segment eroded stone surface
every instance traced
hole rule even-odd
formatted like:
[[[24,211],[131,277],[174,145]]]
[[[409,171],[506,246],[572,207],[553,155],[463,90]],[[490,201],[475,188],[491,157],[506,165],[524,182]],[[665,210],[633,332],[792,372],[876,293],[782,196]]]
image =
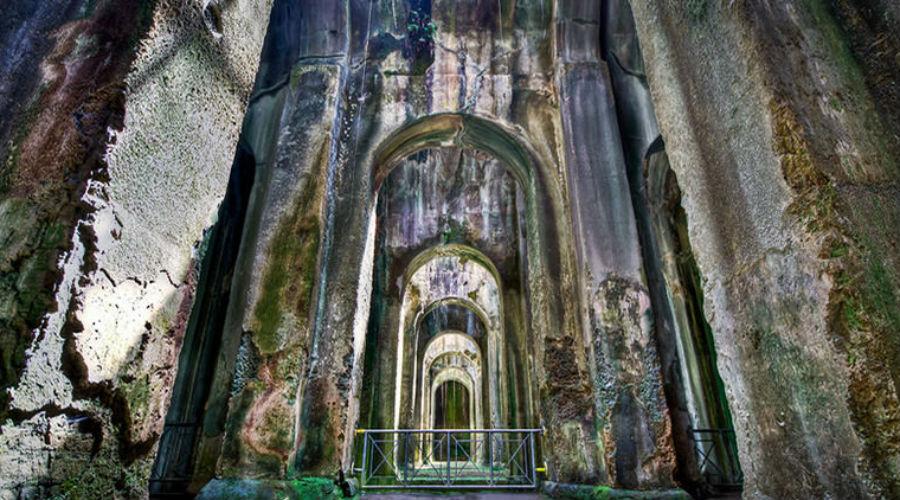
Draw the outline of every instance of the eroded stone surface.
[[[697,2],[686,8],[659,2],[633,2],[649,79],[669,156],[683,190],[691,240],[704,281],[707,314],[716,336],[719,367],[732,405],[748,496],[896,496],[896,449],[888,443],[896,431],[897,393],[883,381],[894,380],[896,352],[893,343],[897,303],[896,277],[894,234],[876,228],[897,227],[897,138],[886,134],[882,119],[897,112],[872,100],[871,89],[889,89],[892,83],[875,81],[857,65],[870,69],[875,61],[853,59],[848,49],[845,31],[826,2],[782,2],[771,10],[741,2],[728,7],[712,2]],[[877,357],[861,345],[882,345]],[[858,7],[855,2],[842,2],[843,13]],[[885,287],[872,286],[872,265],[879,280]]]
[[[0,453],[4,468],[3,494],[98,496],[144,496],[154,449],[169,401],[183,330],[188,319],[195,283],[196,243],[210,224],[225,187],[243,112],[255,75],[270,2],[236,1],[220,10],[218,33],[212,33],[203,19],[204,2],[69,2],[51,15],[42,8],[17,14],[25,21],[18,31],[2,32],[21,42],[4,44],[4,63],[17,64],[18,71],[40,62],[42,84],[10,92],[20,98],[34,91],[27,113],[16,121],[28,135],[4,147],[4,208],[8,215],[0,224],[10,236],[26,228],[21,221],[39,227],[18,246],[4,246],[4,280],[17,279],[18,294],[4,292],[3,336],[16,331],[22,339],[29,324],[35,341],[25,354],[27,365],[17,383],[3,375],[12,400],[4,410],[3,437],[36,431],[47,437],[33,453],[45,461],[26,468],[4,466],[27,460],[31,444],[10,440]],[[28,280],[37,280],[38,289],[54,306],[44,306],[41,321],[28,320],[21,306],[29,301]],[[32,33],[49,35],[50,46],[20,41]],[[16,274],[17,261],[41,274]],[[18,369],[4,358],[4,373]]]
[[[416,420],[416,382],[394,366],[372,369],[372,358],[396,361],[399,340],[421,320],[425,337],[452,330],[484,342],[485,380],[501,380],[487,393],[483,421],[545,429],[540,450],[550,480],[651,489],[681,485],[701,492],[685,435],[701,404],[678,398],[691,370],[681,369],[675,339],[697,326],[674,313],[667,321],[660,308],[702,303],[709,326],[734,423],[748,498],[891,497],[900,495],[900,356],[898,294],[900,205],[897,70],[900,11],[887,0],[788,0],[777,3],[633,0],[635,36],[628,2],[447,0],[372,2],[324,0],[276,0],[261,61],[259,55],[273,0],[72,1],[15,3],[0,25],[0,70],[18,77],[0,81],[0,192],[1,496],[142,496],[167,408],[174,386],[184,332],[220,342],[201,361],[185,353],[182,366],[201,370],[181,384],[209,380],[209,394],[178,415],[202,424],[190,489],[218,476],[204,494],[340,495],[331,480],[284,482],[289,477],[353,472],[356,427]],[[666,155],[677,180],[678,208],[644,205],[665,200],[646,195],[649,156]],[[447,249],[441,264],[415,275],[408,266]],[[675,279],[686,258],[690,260],[691,281]],[[688,232],[653,236],[668,224]],[[665,220],[682,208],[686,221]]]

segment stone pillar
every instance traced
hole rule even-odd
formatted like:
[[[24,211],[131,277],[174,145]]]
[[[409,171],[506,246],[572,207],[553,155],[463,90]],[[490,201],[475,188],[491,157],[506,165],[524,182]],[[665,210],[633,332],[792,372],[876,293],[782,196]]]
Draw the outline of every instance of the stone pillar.
[[[202,443],[198,451],[195,482],[200,483],[214,474],[227,478],[286,479],[300,437],[297,420],[315,338],[312,332],[324,219],[322,199],[327,189],[326,179],[334,164],[342,86],[346,13],[342,5],[330,0],[276,3],[272,16],[272,28],[265,51],[269,56],[262,69],[241,138],[257,159],[256,175],[234,278],[216,375],[205,418]]]
[[[653,308],[655,338],[658,351],[661,375],[672,428],[672,442],[677,462],[676,478],[683,487],[698,488],[701,480],[696,457],[696,446],[689,428],[698,426],[696,421],[692,422],[688,401],[690,394],[685,368],[686,361],[679,340],[679,335],[691,335],[690,330],[686,330],[676,321],[670,300],[671,295],[682,288],[664,270],[659,227],[655,225],[649,199],[647,178],[651,156],[664,156],[664,147],[644,71],[642,56],[631,10],[627,0],[610,0],[603,3],[603,55],[608,67],[622,139],[624,156],[650,300]],[[699,425],[706,429],[710,425]]]
[[[650,302],[645,282],[637,231],[609,75],[600,53],[600,2],[561,1],[558,5],[558,81],[560,92],[560,110],[564,132],[566,165],[580,275],[584,335],[594,353],[592,371],[597,413],[595,435],[606,464],[602,479],[629,488],[670,485],[674,463],[670,445],[669,419],[662,390],[658,357],[651,325]]]
[[[379,114],[369,103],[369,91],[374,79],[367,66],[369,36],[373,17],[380,14],[369,1],[349,0],[347,6],[350,53],[334,123],[334,133],[325,179],[323,227],[314,324],[299,405],[298,435],[295,470],[302,474],[332,475],[349,468],[350,451],[346,446],[351,442],[357,401],[352,395],[361,365],[361,349],[368,320],[374,240],[374,207],[371,188],[372,168],[359,153],[379,123]]]

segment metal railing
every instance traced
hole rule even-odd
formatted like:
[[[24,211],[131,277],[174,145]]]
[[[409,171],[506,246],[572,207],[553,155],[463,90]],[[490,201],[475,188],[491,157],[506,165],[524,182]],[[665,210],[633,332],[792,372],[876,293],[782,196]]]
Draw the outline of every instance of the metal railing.
[[[743,483],[743,476],[738,459],[733,429],[691,429],[691,435],[694,442],[698,458],[698,468],[709,485],[722,488],[740,488]]]
[[[362,462],[357,471],[362,489],[464,489],[468,488],[487,489],[533,489],[537,487],[537,473],[542,470],[536,467],[536,438],[541,429],[510,429],[390,430],[357,430],[362,437]]]

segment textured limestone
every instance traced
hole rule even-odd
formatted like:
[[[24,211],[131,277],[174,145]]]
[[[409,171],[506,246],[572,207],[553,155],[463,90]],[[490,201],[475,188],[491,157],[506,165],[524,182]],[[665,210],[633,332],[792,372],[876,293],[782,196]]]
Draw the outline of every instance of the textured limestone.
[[[13,36],[42,34],[40,26],[66,21],[54,31],[55,48],[49,51],[38,42],[4,43],[4,61],[22,71],[41,62],[44,91],[30,108],[37,121],[19,120],[31,134],[14,145],[5,169],[5,210],[14,210],[19,197],[27,210],[19,218],[38,213],[37,223],[58,225],[60,253],[55,266],[47,266],[60,281],[37,277],[45,293],[56,290],[53,307],[45,306],[19,382],[9,388],[11,419],[2,424],[4,437],[28,431],[47,437],[40,453],[46,460],[27,471],[3,475],[3,494],[45,495],[54,492],[85,496],[112,495],[117,489],[125,496],[141,496],[145,490],[153,446],[161,429],[173,383],[175,363],[193,297],[195,247],[223,195],[244,109],[254,78],[271,1],[241,1],[218,7],[211,26],[206,2],[72,3],[53,15],[40,8],[22,15],[26,22]],[[2,464],[20,463],[29,452],[28,445],[11,441],[0,453]],[[58,188],[71,160],[86,162],[67,177],[68,200],[60,197]],[[3,245],[16,259],[48,259],[41,253]],[[90,463],[89,473],[72,476],[57,463]],[[100,117],[109,112],[114,119],[94,124],[85,117],[88,111]],[[4,96],[31,91],[3,86]],[[33,158],[49,158],[38,175]],[[85,432],[97,445],[77,446]],[[4,303],[22,299],[4,292]],[[64,422],[45,427],[40,418]],[[1,223],[5,228],[19,219],[10,217]],[[46,237],[31,246],[46,247]],[[58,207],[51,211],[41,208],[41,203]],[[13,305],[13,319],[23,313]]]
[[[891,89],[891,82],[871,80],[849,50],[845,33],[826,2],[782,2],[766,7],[749,3],[696,2],[691,9],[669,3],[633,1],[653,99],[672,165],[683,191],[691,241],[704,282],[707,315],[715,333],[719,366],[733,411],[748,496],[804,497],[830,495],[841,497],[897,496],[896,447],[898,396],[896,386],[897,251],[897,139],[883,123],[896,109],[872,99],[872,89]],[[874,61],[862,59],[863,68]]]

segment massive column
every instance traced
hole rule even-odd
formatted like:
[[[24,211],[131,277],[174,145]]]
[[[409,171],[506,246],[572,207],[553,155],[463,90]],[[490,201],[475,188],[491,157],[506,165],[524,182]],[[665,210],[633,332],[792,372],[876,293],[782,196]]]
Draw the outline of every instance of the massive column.
[[[346,78],[342,65],[346,48],[346,9],[342,4],[328,1],[280,2],[275,6],[257,90],[245,121],[243,141],[255,159],[256,173],[245,222],[239,257],[234,269],[217,370],[204,419],[203,436],[197,455],[197,485],[213,476],[287,478],[301,433],[309,427],[298,428],[297,415],[307,386],[306,375],[315,365],[314,308],[318,283],[325,279],[317,271],[323,244],[324,199],[334,161],[341,116],[341,94]]]
[[[652,317],[623,151],[608,69],[601,57],[601,3],[563,1],[558,4],[558,73],[568,181],[578,256],[585,339],[590,343],[593,359],[592,372],[597,412],[596,433],[599,447],[607,461],[608,481],[627,487],[670,484],[674,462],[670,443],[670,422],[662,389],[656,341],[652,328]]]

